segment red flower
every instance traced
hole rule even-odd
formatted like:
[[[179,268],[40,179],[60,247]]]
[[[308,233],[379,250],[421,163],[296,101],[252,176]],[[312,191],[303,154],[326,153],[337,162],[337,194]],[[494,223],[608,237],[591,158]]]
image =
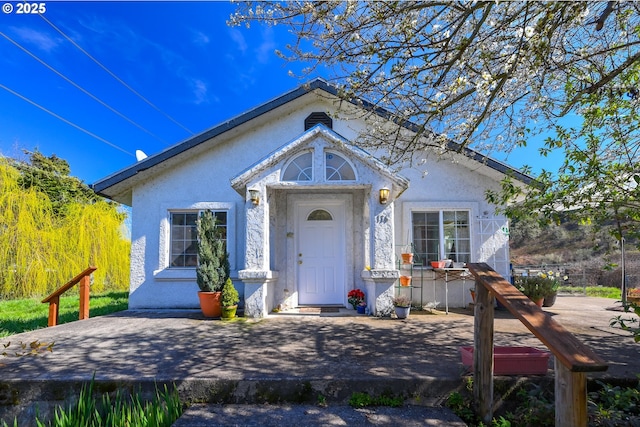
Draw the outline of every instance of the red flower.
[[[355,310],[358,305],[365,305],[367,304],[363,301],[365,300],[365,296],[364,292],[359,289],[355,289],[348,292],[348,302],[352,305]]]

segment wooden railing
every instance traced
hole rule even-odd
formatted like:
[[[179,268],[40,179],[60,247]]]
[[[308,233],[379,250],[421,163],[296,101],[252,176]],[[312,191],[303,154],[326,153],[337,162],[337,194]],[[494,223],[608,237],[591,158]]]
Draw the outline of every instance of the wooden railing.
[[[98,268],[94,266],[90,266],[54,292],[43,300],[42,303],[49,303],[48,326],[55,326],[58,324],[59,310],[59,300],[61,295],[75,285],[80,283],[79,320],[83,320],[89,318],[89,313],[90,275]]]
[[[493,363],[494,297],[531,331],[549,350],[555,357],[555,427],[586,427],[588,422],[587,413],[587,383],[586,372],[607,371],[608,365],[590,349],[506,280],[485,263],[472,263],[467,266],[475,278],[476,296],[474,312],[474,396],[478,413],[485,423],[490,424],[493,413]]]

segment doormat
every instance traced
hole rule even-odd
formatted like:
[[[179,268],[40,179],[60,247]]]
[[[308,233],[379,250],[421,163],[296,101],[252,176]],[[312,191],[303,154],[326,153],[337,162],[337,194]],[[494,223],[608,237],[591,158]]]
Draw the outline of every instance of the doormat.
[[[316,314],[333,313],[339,313],[339,307],[300,307],[299,310],[300,313],[312,313]]]

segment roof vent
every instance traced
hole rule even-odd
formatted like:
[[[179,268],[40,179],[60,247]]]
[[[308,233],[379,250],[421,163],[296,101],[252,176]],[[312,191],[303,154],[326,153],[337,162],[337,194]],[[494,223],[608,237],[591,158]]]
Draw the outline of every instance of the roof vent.
[[[321,123],[328,127],[328,128],[332,129],[332,120],[326,113],[322,112],[313,112],[304,120],[305,131],[311,128],[317,124]]]

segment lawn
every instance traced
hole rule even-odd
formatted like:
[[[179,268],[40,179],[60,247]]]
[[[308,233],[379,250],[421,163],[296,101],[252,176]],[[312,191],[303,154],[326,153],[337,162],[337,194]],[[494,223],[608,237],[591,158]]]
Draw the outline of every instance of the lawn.
[[[22,299],[16,300],[0,301],[0,337],[2,337],[46,327],[48,323],[48,304],[40,303],[41,299]],[[90,299],[90,317],[100,316],[119,311],[126,310],[128,306],[128,292],[109,292],[102,294],[91,294]],[[79,314],[79,298],[78,294],[60,297],[59,324],[78,320]]]
[[[580,294],[588,296],[597,297],[607,298],[621,300],[621,289],[613,287],[591,286],[585,288],[579,287],[561,286],[558,290],[559,293],[566,294]]]

